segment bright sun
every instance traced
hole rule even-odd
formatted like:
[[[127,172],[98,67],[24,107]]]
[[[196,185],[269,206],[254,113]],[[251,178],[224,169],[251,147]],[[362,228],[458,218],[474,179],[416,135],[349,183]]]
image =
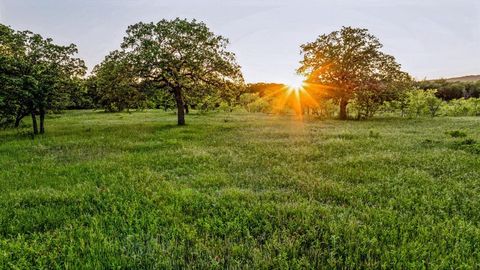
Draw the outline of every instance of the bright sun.
[[[286,83],[289,88],[289,89],[293,90],[297,92],[299,92],[303,89],[304,85],[304,78],[299,76],[295,76],[297,77],[291,79],[288,83]]]

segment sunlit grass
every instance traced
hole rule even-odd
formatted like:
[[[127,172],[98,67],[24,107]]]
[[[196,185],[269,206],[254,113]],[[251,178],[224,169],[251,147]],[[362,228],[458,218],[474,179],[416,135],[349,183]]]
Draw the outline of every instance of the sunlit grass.
[[[0,268],[231,268],[382,268],[421,268],[428,263],[431,268],[479,267],[480,217],[480,155],[478,148],[480,118],[377,119],[363,122],[299,120],[290,116],[234,113],[223,114],[189,115],[187,127],[177,127],[175,115],[158,111],[111,114],[76,111],[47,120],[47,134],[32,141],[26,133],[8,130],[0,132]]]

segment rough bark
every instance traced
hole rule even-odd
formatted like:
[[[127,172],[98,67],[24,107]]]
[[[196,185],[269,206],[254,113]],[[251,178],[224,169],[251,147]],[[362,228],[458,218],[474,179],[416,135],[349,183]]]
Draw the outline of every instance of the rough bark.
[[[14,127],[17,128],[18,128],[23,117],[19,117],[17,116],[15,120]]]
[[[340,101],[340,113],[339,118],[342,120],[346,120],[347,118],[347,109],[348,101],[344,98],[343,97]]]
[[[21,122],[24,117],[28,116],[28,113],[22,112],[23,111],[18,111],[16,114],[14,126],[16,128],[18,128]]]
[[[38,134],[38,128],[37,123],[36,116],[34,112],[31,113],[32,122],[33,132],[35,135]]]
[[[45,111],[41,110],[43,111],[40,111],[40,134],[44,134],[45,133],[44,124],[45,115]]]
[[[183,99],[181,89],[175,89],[174,94],[177,107],[177,121],[178,125],[185,125],[185,111]]]

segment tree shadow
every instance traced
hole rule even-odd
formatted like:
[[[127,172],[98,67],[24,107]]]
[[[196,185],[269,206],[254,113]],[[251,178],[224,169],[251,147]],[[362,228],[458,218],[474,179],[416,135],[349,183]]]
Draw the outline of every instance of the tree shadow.
[[[154,130],[159,131],[163,131],[175,129],[180,129],[188,126],[185,126],[187,125],[181,126],[174,124],[169,124],[167,125],[163,125],[159,127],[158,127]]]
[[[125,124],[127,125],[115,126],[100,126],[96,125],[88,126],[76,129],[66,129],[64,128],[55,130],[55,129],[46,130],[46,134],[40,134],[34,135],[33,132],[28,129],[21,128],[19,129],[10,128],[4,133],[0,133],[0,144],[8,143],[13,141],[32,140],[46,136],[53,137],[58,137],[78,135],[89,134],[93,132],[97,133],[100,132],[103,134],[108,134],[112,136],[118,135],[117,130],[127,128],[130,130],[135,131],[142,130],[146,131],[148,130],[152,132],[152,133],[184,128],[185,126],[179,126],[175,124],[171,124],[163,125],[159,126],[153,125],[147,127],[143,124]]]
[[[9,132],[4,134],[0,134],[0,144],[6,143],[17,140],[23,140],[28,139],[33,140],[35,137],[32,131],[24,129],[14,129],[12,128]],[[38,135],[36,136],[40,136],[42,135]]]

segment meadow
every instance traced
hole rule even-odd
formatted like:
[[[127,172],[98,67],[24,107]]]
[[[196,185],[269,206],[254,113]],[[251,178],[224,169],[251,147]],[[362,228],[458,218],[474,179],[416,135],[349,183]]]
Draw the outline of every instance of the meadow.
[[[364,121],[350,121],[305,119],[301,121],[292,116],[245,113],[190,113],[186,127],[176,126],[176,115],[169,112],[150,110],[131,113],[108,113],[89,111],[69,111],[62,115],[47,115],[47,133],[32,140],[28,125],[20,130],[8,129],[0,131],[0,268],[167,268],[251,268],[260,269],[283,268],[413,268],[480,268],[480,117],[452,117],[407,119],[380,117]]]

